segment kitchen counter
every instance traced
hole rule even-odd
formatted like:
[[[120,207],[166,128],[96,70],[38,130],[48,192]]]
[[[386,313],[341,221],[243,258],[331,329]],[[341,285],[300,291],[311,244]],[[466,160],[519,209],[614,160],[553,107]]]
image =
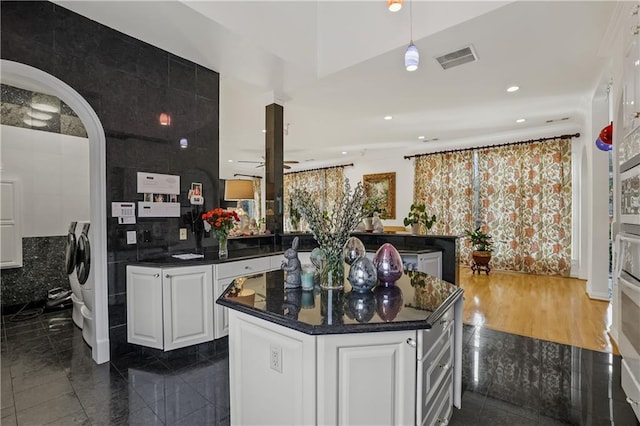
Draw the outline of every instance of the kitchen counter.
[[[378,286],[372,291],[365,293],[352,292],[350,283],[345,280],[345,290],[321,290],[317,285],[315,290],[284,289],[284,271],[274,271],[247,277],[238,278],[232,283],[216,302],[221,305],[288,328],[312,335],[358,333],[403,330],[430,329],[451,306],[462,297],[463,289],[430,275],[419,272],[409,271],[405,272],[395,285],[387,288]],[[255,302],[252,306],[245,304],[229,295],[235,284],[243,282],[243,288],[256,291]]]

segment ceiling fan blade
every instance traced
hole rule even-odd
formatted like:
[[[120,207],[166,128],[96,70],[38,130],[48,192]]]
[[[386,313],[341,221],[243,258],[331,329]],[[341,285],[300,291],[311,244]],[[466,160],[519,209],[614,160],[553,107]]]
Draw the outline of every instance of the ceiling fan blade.
[[[291,160],[289,161],[284,161],[284,163],[293,164],[297,164],[300,162],[295,160]]]
[[[242,160],[238,160],[235,162],[242,163],[250,163],[259,164],[263,164],[263,162],[259,161]]]
[[[291,169],[291,167],[285,164],[283,164],[283,168],[286,169]]]

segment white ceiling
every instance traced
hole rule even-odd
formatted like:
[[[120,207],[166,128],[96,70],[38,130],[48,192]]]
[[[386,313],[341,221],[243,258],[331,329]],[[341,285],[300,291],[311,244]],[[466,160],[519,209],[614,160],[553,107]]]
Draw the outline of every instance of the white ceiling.
[[[221,177],[228,178],[235,173],[261,174],[261,169],[235,160],[260,160],[264,149],[264,106],[275,101],[284,105],[288,131],[285,135],[285,159],[301,161],[293,170],[356,161],[365,151],[391,149],[398,155],[548,136],[582,130],[592,96],[608,67],[609,59],[598,54],[607,50],[604,41],[617,2],[573,1],[497,2],[413,1],[413,39],[420,52],[420,69],[411,73],[403,69],[403,55],[410,38],[409,2],[397,14],[388,11],[384,0],[357,1],[162,1],[119,2],[99,1],[56,1],[61,5],[111,27],[221,73],[220,139],[221,143]],[[480,60],[444,71],[434,57],[472,44]],[[506,93],[507,86],[520,85],[519,92]],[[418,140],[419,135],[440,140],[427,142]],[[570,119],[550,124],[545,121],[566,117]],[[393,115],[393,121],[382,120],[385,115]],[[516,123],[517,118],[526,118],[526,123]]]

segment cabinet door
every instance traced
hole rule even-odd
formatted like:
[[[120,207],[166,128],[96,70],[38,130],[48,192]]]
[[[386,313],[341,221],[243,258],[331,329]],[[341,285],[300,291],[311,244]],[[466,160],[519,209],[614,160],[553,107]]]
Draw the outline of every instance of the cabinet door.
[[[214,336],[216,340],[229,334],[229,317],[228,308],[215,304],[214,307],[214,323],[215,331]],[[234,278],[225,278],[223,279],[219,279],[215,284],[215,294],[214,299],[217,300],[228,286],[230,285]]]
[[[161,268],[127,266],[127,336],[128,342],[159,349],[163,349],[163,334],[162,285]]]
[[[162,305],[164,310],[164,350],[170,350],[213,340],[213,297],[212,266],[197,266],[193,267],[174,268],[163,270],[163,301]]]
[[[442,253],[438,252],[434,253],[420,254],[418,257],[418,270],[425,273],[435,276],[438,278],[442,278],[442,265]]]
[[[404,425],[415,424],[416,342],[416,331],[398,331],[360,334],[328,335],[318,336],[318,368],[317,372],[318,388],[318,424]]]

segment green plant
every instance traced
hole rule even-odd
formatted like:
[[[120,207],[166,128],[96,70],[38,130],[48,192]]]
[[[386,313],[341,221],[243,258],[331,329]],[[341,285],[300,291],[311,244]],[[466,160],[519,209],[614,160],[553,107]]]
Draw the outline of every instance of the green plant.
[[[364,201],[362,208],[362,213],[363,217],[373,217],[374,213],[381,213],[381,218],[385,218],[386,212],[384,198],[373,195],[367,197]]]
[[[407,217],[405,217],[403,222],[405,226],[416,224],[423,224],[427,230],[431,229],[431,228],[436,221],[436,216],[426,213],[426,204],[417,204],[413,203],[410,207],[410,210]]]
[[[289,202],[289,218],[294,228],[297,228],[301,218],[301,216],[300,212],[296,209],[294,205],[293,198],[290,197]]]
[[[481,230],[481,226],[472,231],[468,230],[464,230],[466,238],[468,238],[474,247],[474,250],[479,251],[485,251],[490,252],[493,250],[492,246],[494,242],[491,241],[492,237]]]

